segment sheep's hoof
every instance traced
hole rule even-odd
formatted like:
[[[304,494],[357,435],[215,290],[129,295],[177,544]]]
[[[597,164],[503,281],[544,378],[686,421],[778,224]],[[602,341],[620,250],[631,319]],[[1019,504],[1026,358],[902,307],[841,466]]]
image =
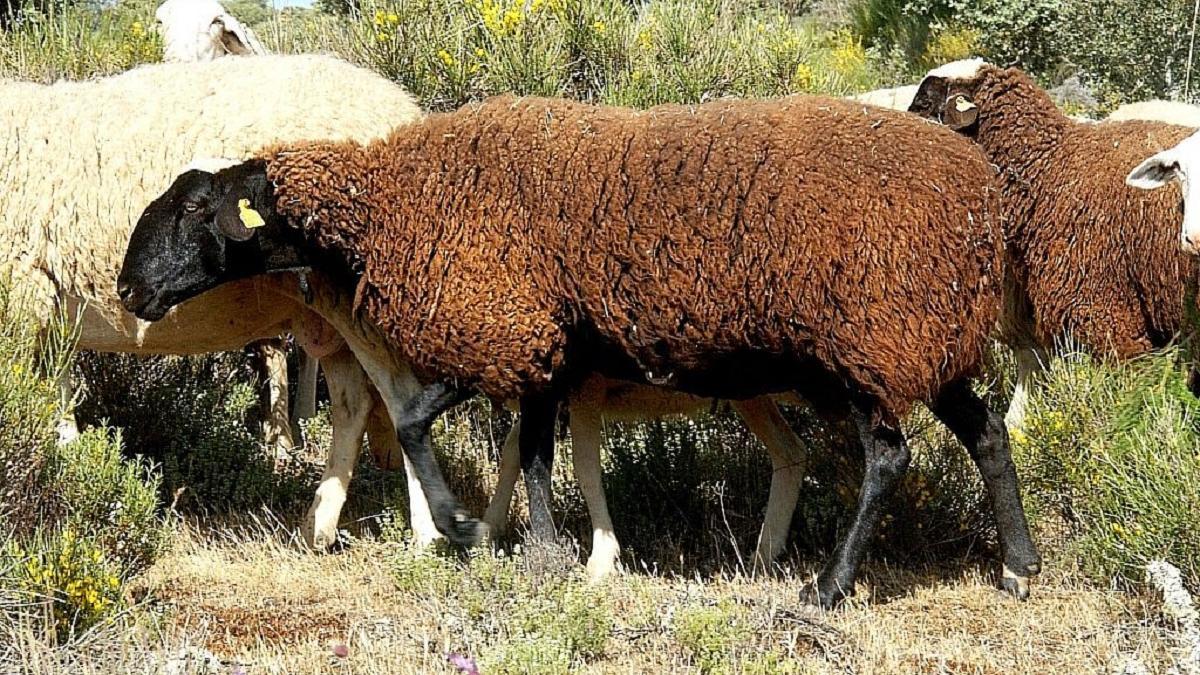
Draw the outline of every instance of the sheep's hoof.
[[[477,519],[472,517],[464,511],[459,510],[454,512],[450,526],[443,532],[452,544],[465,548],[473,548],[487,536],[488,530],[487,525]]]
[[[1011,596],[1019,600],[1023,601],[1028,599],[1030,594],[1030,577],[1017,574],[1006,565],[1004,565],[1000,585],[1001,589]],[[1031,572],[1036,573],[1036,569]]]
[[[816,607],[829,611],[835,609],[848,597],[853,594],[853,590],[847,592],[837,584],[822,584],[819,579],[816,583],[810,583],[805,585],[800,594],[800,603]],[[827,587],[822,590],[822,586]]]

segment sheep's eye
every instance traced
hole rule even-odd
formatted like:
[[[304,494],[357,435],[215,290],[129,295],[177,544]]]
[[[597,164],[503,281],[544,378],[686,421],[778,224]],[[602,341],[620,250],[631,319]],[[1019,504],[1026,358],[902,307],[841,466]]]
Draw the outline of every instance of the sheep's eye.
[[[193,214],[199,211],[200,207],[199,203],[193,202],[185,202],[182,207],[184,212],[188,214]]]

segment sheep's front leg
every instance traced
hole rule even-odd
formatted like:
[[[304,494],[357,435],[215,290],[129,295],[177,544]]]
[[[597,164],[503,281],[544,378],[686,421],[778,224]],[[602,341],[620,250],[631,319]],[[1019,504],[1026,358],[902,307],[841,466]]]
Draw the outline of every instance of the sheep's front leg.
[[[533,540],[540,543],[549,543],[555,541],[557,534],[551,511],[551,480],[554,451],[553,435],[558,403],[554,397],[543,394],[533,394],[523,398],[520,405],[521,421],[519,442],[520,446],[521,465],[525,478],[529,501],[531,535]]]
[[[448,384],[439,382],[425,387],[415,396],[400,405],[393,414],[397,435],[407,459],[406,467],[417,477],[437,528],[454,544],[465,547],[474,546],[484,536],[486,528],[468,514],[448,488],[432,450],[430,432],[433,421],[444,412],[472,396],[473,392],[460,390]],[[388,395],[381,389],[386,401]]]
[[[268,410],[263,422],[265,442],[273,454],[277,465],[287,461],[294,449],[294,440],[292,436],[288,407],[288,381],[285,343],[277,338],[260,340],[255,346],[256,352],[261,359],[262,379],[265,384]]]
[[[911,456],[900,430],[881,423],[873,422],[875,411],[866,406],[854,404],[851,411],[864,449],[866,468],[860,492],[857,511],[849,531],[818,577],[814,586],[806,588],[801,597],[802,601],[829,609],[854,593],[854,584],[859,567],[874,536],[884,508],[907,469]]]
[[[755,555],[754,567],[764,571],[783,551],[805,471],[806,455],[802,442],[783,417],[774,401],[766,396],[744,401],[736,401],[732,404],[747,427],[766,447],[772,463],[772,476],[765,516]]]
[[[966,447],[982,476],[988,490],[1001,541],[1003,560],[1001,587],[1020,600],[1029,596],[1029,579],[1040,571],[1041,559],[1031,537],[1021,499],[1017,474],[1011,457],[1005,423],[972,390],[968,381],[963,380],[945,388],[930,408]]]
[[[330,393],[333,437],[323,476],[305,520],[302,530],[305,540],[316,550],[323,551],[336,542],[338,524],[361,448],[362,437],[374,402],[364,371],[347,347],[321,359]]]

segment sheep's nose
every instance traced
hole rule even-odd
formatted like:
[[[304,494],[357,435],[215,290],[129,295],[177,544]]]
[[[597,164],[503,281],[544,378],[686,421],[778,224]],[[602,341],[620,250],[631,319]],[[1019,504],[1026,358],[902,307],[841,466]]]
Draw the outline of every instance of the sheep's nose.
[[[122,302],[127,301],[133,292],[133,288],[127,281],[122,280],[117,282],[117,293]]]

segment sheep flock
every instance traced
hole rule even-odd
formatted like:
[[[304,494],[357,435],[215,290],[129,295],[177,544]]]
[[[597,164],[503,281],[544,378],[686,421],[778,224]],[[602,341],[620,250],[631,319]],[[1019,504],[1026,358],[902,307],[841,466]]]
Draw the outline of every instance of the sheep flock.
[[[320,362],[331,404],[332,440],[321,481],[300,530],[317,552],[333,547],[365,433],[377,465],[406,471],[414,542],[471,548],[505,531],[519,476],[529,499],[528,551],[554,551],[564,546],[551,492],[558,422],[571,432],[573,469],[593,527],[586,573],[596,581],[617,571],[621,548],[603,487],[600,455],[605,421],[695,414],[726,400],[767,450],[773,471],[753,566],[764,571],[782,551],[806,472],[805,430],[790,427],[778,405],[800,405],[862,446],[861,484],[852,521],[816,578],[797,591],[804,602],[831,609],[849,597],[912,458],[903,423],[921,405],[955,437],[981,477],[998,536],[997,585],[1026,600],[1043,562],[1027,521],[1008,434],[1024,425],[1029,394],[1058,347],[1070,339],[1100,360],[1126,361],[1183,338],[1200,268],[1200,215],[1195,108],[1162,100],[1126,106],[1099,123],[1065,116],[1028,74],[973,58],[932,69],[919,83],[844,99],[805,95],[635,109],[540,97],[497,96],[448,112],[424,113],[401,86],[332,56],[269,56],[255,34],[211,0],[168,0],[158,10],[167,62],[81,83],[0,82],[0,270],[42,321],[63,307],[80,318],[80,349],[149,354],[196,354],[267,342],[272,396],[266,442],[292,448],[281,337],[290,334],[309,359],[295,406],[310,416]],[[442,414],[479,395],[519,413],[499,456],[498,483],[484,514],[470,512],[443,475],[429,432]],[[1018,376],[1006,411],[974,390],[993,339],[1013,350]]]

